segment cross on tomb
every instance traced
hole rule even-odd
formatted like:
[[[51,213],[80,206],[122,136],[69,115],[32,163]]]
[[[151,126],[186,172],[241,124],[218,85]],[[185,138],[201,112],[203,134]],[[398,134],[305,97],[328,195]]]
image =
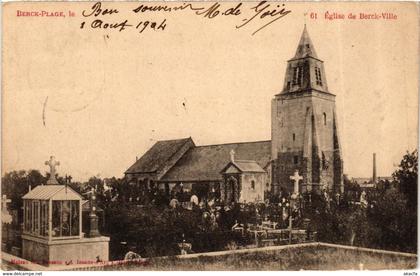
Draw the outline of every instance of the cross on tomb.
[[[9,212],[8,212],[7,208],[7,204],[11,202],[11,200],[6,197],[8,196],[4,195],[3,195],[1,200],[2,202],[1,211],[2,219],[1,219],[3,224],[4,223],[8,224],[12,223],[13,219]]]
[[[299,175],[299,174],[298,170],[295,170],[294,175],[289,177],[291,178],[289,179],[294,180],[294,192],[296,195],[299,191],[299,180],[303,180],[303,177]]]
[[[50,177],[47,182],[47,184],[58,184],[58,182],[55,177],[56,173],[56,167],[60,165],[60,162],[56,161],[54,156],[50,156],[50,160],[49,161],[45,161],[45,165],[49,166],[50,168]]]

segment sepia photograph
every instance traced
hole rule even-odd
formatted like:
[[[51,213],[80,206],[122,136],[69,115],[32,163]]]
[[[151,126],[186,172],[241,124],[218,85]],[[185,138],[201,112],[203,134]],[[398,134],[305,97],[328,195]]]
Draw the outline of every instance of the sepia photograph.
[[[2,3],[1,108],[1,271],[221,271],[402,271],[397,275],[417,275],[418,225],[418,162],[419,2],[361,2],[195,1],[191,2],[91,1],[26,2],[11,1]]]

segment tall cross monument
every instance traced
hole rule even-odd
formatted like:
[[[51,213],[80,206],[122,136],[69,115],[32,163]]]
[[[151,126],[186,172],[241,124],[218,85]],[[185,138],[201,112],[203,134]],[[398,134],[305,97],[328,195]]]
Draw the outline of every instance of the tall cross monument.
[[[291,177],[290,175],[290,179],[294,181],[294,189],[293,193],[296,194],[300,193],[299,192],[299,181],[304,179],[303,178],[303,177],[299,175],[298,169],[297,171],[296,169],[294,173]]]

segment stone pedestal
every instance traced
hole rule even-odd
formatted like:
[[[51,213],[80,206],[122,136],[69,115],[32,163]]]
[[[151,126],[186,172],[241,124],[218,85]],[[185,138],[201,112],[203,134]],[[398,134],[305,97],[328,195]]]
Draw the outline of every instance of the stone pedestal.
[[[54,265],[59,265],[85,263],[94,263],[98,261],[109,261],[109,237],[101,236],[92,238],[64,239],[48,240],[27,235],[22,235],[23,249],[22,256],[23,258],[40,264],[49,266]]]
[[[98,228],[98,218],[95,213],[91,213],[89,216],[90,224],[90,230],[88,236],[92,238],[95,237],[99,237],[100,235]]]

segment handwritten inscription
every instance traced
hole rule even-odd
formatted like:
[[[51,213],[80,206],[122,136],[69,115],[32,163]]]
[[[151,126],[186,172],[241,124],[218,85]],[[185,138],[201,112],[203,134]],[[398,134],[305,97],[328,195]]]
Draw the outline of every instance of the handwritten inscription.
[[[179,13],[183,15],[189,12],[195,15],[212,21],[219,17],[237,17],[240,24],[235,25],[236,29],[240,29],[246,26],[253,24],[255,28],[251,35],[254,35],[263,29],[269,26],[292,12],[285,7],[285,4],[275,3],[269,3],[266,1],[262,1],[257,4],[250,5],[250,7],[245,7],[244,3],[236,3],[233,5],[230,3],[210,3],[206,6],[202,6],[198,3],[184,3],[180,5],[159,5],[141,4],[129,11],[121,11],[115,8],[108,7],[104,8],[101,2],[97,2],[89,9],[82,12],[83,17],[87,18],[94,18],[90,21],[84,21],[80,24],[80,28],[83,29],[88,27],[92,29],[115,29],[120,32],[131,28],[137,30],[142,34],[145,30],[162,31],[166,29],[168,22],[166,18],[159,20],[144,19],[143,17],[153,13]],[[115,14],[123,15],[126,12],[133,13],[142,16],[137,22],[131,22],[127,19],[121,20],[112,20]]]
[[[88,11],[83,11],[82,14],[85,17],[94,16],[96,17],[100,15],[103,15],[119,13],[120,12],[116,9],[102,9],[101,4],[99,1],[92,6],[90,14]]]

